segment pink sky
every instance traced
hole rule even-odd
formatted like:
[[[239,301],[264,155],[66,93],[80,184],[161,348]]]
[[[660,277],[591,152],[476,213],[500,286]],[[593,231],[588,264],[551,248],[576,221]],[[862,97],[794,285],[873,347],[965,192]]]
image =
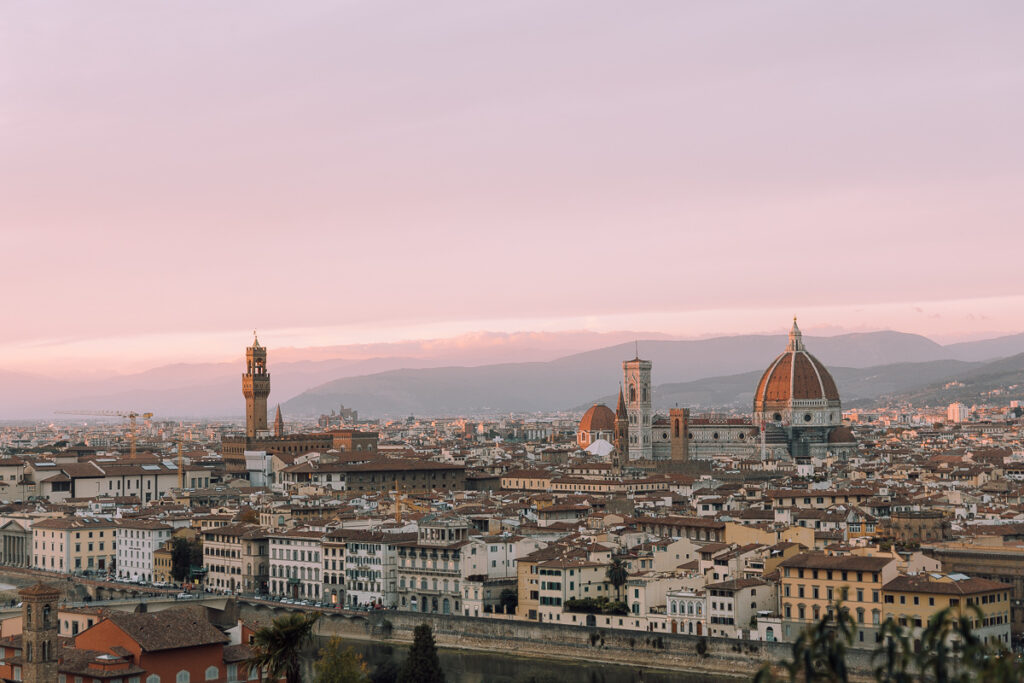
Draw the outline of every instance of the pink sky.
[[[684,337],[784,330],[795,312],[812,332],[893,328],[946,340],[1024,331],[1024,288],[1020,280],[1024,203],[1024,5],[1019,2],[551,2],[251,2],[136,3],[96,1],[0,4],[0,282],[4,291],[0,368],[37,368],[79,357],[101,364],[233,357],[253,326],[299,347],[455,336],[474,331],[646,330]]]

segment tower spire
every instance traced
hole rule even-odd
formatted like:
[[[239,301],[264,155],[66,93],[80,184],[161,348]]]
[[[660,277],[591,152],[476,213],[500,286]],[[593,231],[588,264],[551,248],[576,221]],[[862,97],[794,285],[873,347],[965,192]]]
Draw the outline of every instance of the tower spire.
[[[804,348],[802,340],[802,334],[797,324],[797,319],[795,315],[793,319],[793,324],[789,334],[789,343],[787,349],[790,352],[802,351]]]
[[[274,437],[280,437],[284,436],[284,425],[281,410],[280,404],[277,404],[276,410],[276,414],[274,422]]]
[[[246,371],[242,377],[242,391],[246,401],[246,436],[253,438],[267,431],[267,398],[270,392],[270,375],[267,369],[267,350],[259,344],[258,339],[254,339],[254,345],[246,349]]]

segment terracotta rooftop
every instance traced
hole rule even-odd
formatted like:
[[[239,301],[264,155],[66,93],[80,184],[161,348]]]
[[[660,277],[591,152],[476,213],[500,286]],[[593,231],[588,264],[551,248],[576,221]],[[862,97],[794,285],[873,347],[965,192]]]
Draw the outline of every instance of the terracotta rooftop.
[[[113,611],[107,612],[107,618],[139,644],[143,651],[149,652],[185,648],[229,642],[229,638],[208,621],[204,607],[184,607],[170,609],[153,613],[132,613]]]
[[[615,426],[615,414],[606,406],[602,404],[595,404],[585,412],[579,423],[578,430],[582,432],[601,431],[613,431]]]

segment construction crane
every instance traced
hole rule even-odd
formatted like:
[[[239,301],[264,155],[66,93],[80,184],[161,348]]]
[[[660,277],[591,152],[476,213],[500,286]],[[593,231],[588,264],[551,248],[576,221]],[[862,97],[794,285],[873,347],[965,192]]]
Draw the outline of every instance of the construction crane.
[[[432,508],[428,505],[414,502],[408,499],[408,496],[403,496],[396,479],[395,484],[395,522],[402,523],[402,505],[407,506],[411,511],[423,513],[429,513]]]
[[[178,446],[178,461],[177,465],[178,487],[179,491],[184,488],[183,450],[183,441],[179,439]]]
[[[119,417],[129,419],[130,427],[129,431],[130,453],[130,460],[136,460],[136,434],[137,418],[141,417],[146,420],[153,417],[153,412],[119,411],[92,411],[81,410],[77,411],[54,411],[58,414],[106,417]]]

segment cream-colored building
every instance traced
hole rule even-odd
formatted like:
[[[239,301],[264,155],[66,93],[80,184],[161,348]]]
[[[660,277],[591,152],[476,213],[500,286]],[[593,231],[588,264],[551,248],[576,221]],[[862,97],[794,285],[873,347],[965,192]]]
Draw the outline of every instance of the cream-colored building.
[[[884,619],[891,617],[908,630],[916,645],[920,645],[921,634],[932,615],[948,607],[952,608],[957,616],[964,615],[971,619],[973,633],[987,644],[998,641],[1006,647],[1010,647],[1010,609],[1013,586],[982,578],[972,578],[962,574],[926,574],[899,576],[886,583],[883,589]],[[982,612],[980,617],[972,611],[975,606]]]
[[[106,573],[113,569],[116,552],[116,523],[108,519],[83,517],[65,517],[40,520],[32,525],[32,564],[33,568],[72,574],[82,574],[87,572]]]
[[[841,600],[856,622],[857,631],[854,643],[856,647],[873,647],[874,637],[884,620],[883,586],[897,576],[899,561],[891,557],[869,557],[850,555],[829,555],[813,552],[796,555],[780,563],[781,575],[781,598],[783,635],[780,639],[790,641],[796,639],[804,628],[821,618],[834,603]]]
[[[222,527],[211,528],[202,532],[204,566],[206,570],[205,585],[207,589],[224,592],[266,593],[269,572],[268,535],[259,525],[239,523]]]

